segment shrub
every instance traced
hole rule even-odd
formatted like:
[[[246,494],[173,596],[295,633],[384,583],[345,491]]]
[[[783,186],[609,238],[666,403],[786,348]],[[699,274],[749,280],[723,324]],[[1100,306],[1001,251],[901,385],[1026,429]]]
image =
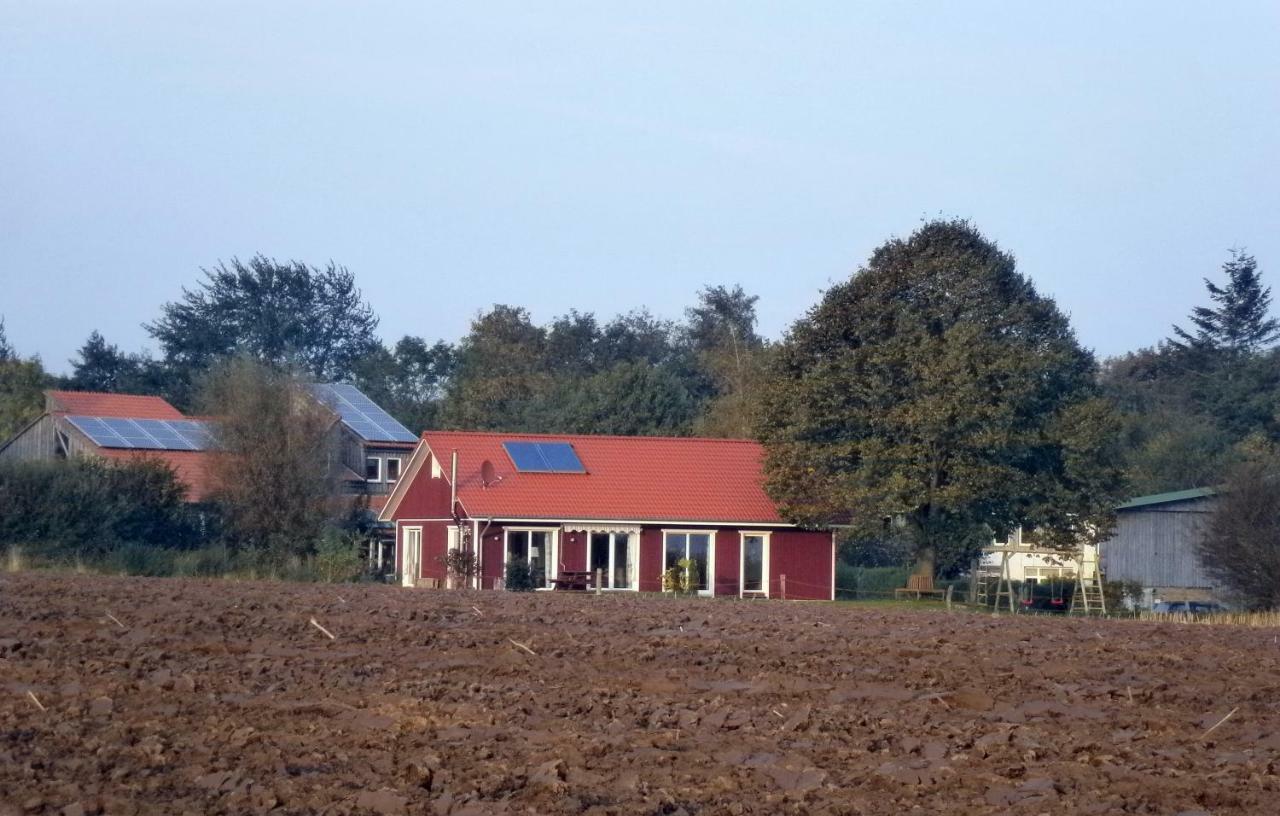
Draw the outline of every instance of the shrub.
[[[895,589],[905,586],[912,569],[906,567],[858,567],[839,560],[836,573],[837,598],[846,600],[885,597],[892,597]]]
[[[326,529],[319,542],[313,561],[317,579],[328,583],[352,581],[360,575],[362,565],[358,550],[358,541],[356,537],[341,530],[332,527]]]
[[[678,560],[674,566],[666,570],[662,575],[662,581],[663,591],[685,595],[693,594],[697,591],[700,581],[700,572],[696,561],[687,558]]]
[[[88,458],[76,458],[64,461],[13,462],[0,465],[0,545],[23,544],[25,553],[37,561],[100,557],[126,544],[161,545],[169,549],[197,547],[203,538],[198,514],[184,502],[184,487],[166,465],[145,459],[116,464]]]
[[[442,560],[449,574],[453,577],[455,586],[465,587],[470,585],[471,579],[477,574],[478,562],[475,554],[469,550],[463,549],[448,550]]]
[[[1143,585],[1137,581],[1104,581],[1104,597],[1108,614],[1128,613],[1139,608],[1143,600],[1144,592]]]
[[[533,574],[527,561],[520,559],[511,559],[506,564],[506,573],[505,588],[510,591],[517,592],[528,592],[535,589]]]

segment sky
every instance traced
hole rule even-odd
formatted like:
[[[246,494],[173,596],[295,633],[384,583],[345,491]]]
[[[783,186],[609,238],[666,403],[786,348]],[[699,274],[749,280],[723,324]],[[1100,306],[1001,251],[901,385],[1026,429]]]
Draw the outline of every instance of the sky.
[[[1205,298],[1202,277],[1215,275],[1231,247],[1248,247],[1272,284],[1280,278],[1280,2],[1019,2],[647,3],[203,2],[0,1],[0,307],[11,343],[59,373],[93,329],[128,351],[155,350],[142,325],[221,259],[263,255],[348,266],[381,319],[381,336],[458,340],[479,311],[499,302],[525,306],[540,323],[574,308],[606,317],[641,306],[677,319],[705,284],[739,284],[757,296],[761,333],[774,339],[885,240],[938,216],[967,218],[1018,258],[1019,268],[1071,315],[1081,341],[1104,357],[1152,344]]]

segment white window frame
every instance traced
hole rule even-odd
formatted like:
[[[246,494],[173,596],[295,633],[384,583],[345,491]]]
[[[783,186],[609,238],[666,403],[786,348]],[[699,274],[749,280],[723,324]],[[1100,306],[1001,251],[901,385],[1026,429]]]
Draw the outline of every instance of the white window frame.
[[[770,567],[771,533],[767,531],[753,531],[748,530],[740,532],[739,566],[739,597],[770,597]],[[759,537],[763,539],[762,563],[762,590],[745,591],[745,543],[747,537]]]
[[[698,590],[697,595],[707,597],[714,596],[716,584],[715,577],[715,557],[717,530],[699,529],[662,529],[662,551],[661,572],[665,573],[667,568],[666,563],[667,540],[669,535],[708,535],[707,577],[707,590]],[[686,538],[685,558],[688,558],[689,550],[688,540]]]
[[[505,588],[507,577],[506,573],[509,548],[509,534],[513,532],[524,532],[529,533],[542,532],[548,534],[548,539],[544,582],[548,585],[537,589],[541,591],[554,589],[553,581],[560,575],[560,544],[559,539],[560,527],[504,527],[503,534],[502,565],[502,580]]]
[[[589,530],[585,532],[586,542],[586,557],[585,564],[590,569],[593,542],[592,538],[596,535],[607,535],[609,539],[608,548],[608,563],[606,584],[612,584],[615,569],[616,543],[615,536],[624,535],[628,537],[627,546],[627,558],[632,568],[629,575],[628,585],[624,587],[605,586],[602,591],[638,591],[639,585],[639,542],[640,536],[638,532],[624,531]]]
[[[403,465],[402,457],[391,457],[389,456],[385,458],[385,463],[380,466],[380,474],[387,484],[395,484],[401,476]],[[390,476],[390,469],[389,464],[393,461],[397,462],[396,474],[396,478],[392,479]]]
[[[423,526],[419,525],[403,527],[402,557],[404,562],[400,563],[402,586],[409,587],[415,586],[421,566]],[[416,549],[411,556],[410,549],[411,540],[416,540]]]
[[[382,458],[376,456],[366,455],[366,461],[364,466],[365,480],[368,483],[381,483],[383,480],[383,462]],[[378,467],[377,478],[372,479],[368,478],[368,466],[371,461],[376,462]]]

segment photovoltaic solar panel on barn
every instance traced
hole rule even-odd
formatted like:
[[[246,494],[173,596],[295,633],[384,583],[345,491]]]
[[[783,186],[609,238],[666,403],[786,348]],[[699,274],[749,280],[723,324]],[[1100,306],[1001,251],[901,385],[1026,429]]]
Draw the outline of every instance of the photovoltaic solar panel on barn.
[[[347,384],[314,384],[309,387],[314,396],[338,413],[341,420],[345,425],[367,442],[417,442],[417,437],[356,388]]]
[[[108,417],[68,416],[67,420],[98,446],[108,448],[184,451],[203,451],[214,447],[213,434],[205,421],[185,419],[181,420],[137,419]]]

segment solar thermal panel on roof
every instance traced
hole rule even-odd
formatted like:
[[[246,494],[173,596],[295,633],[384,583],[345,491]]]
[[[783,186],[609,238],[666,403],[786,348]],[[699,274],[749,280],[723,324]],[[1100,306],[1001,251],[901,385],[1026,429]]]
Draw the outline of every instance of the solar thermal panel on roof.
[[[501,443],[519,472],[572,473],[585,473],[585,469],[570,443],[562,442],[536,442],[511,440]]]

